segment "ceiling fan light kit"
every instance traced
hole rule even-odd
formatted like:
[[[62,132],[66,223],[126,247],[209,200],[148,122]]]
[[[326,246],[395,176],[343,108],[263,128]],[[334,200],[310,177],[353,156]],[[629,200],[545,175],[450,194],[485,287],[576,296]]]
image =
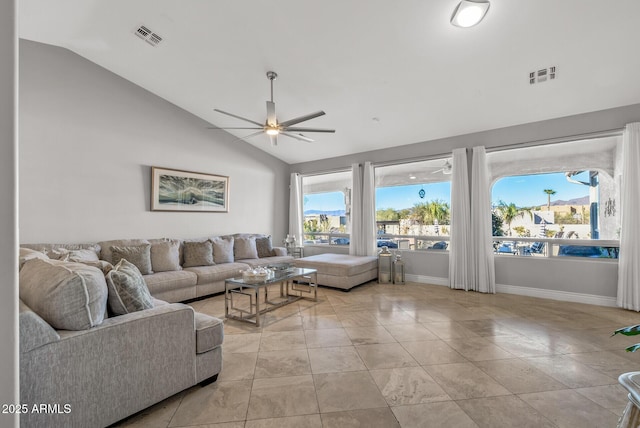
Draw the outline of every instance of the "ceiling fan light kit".
[[[454,11],[450,21],[452,25],[463,28],[468,28],[477,25],[485,16],[490,6],[490,2],[487,0],[462,0],[457,6]]]
[[[276,114],[275,103],[273,100],[273,82],[278,76],[276,72],[272,71],[268,71],[266,75],[270,82],[271,99],[266,102],[267,116],[264,125],[259,122],[217,109],[213,109],[215,111],[255,125],[255,127],[227,127],[223,128],[215,127],[210,129],[221,129],[225,130],[230,129],[249,129],[259,131],[244,137],[245,139],[265,133],[269,138],[272,146],[276,146],[278,141],[278,135],[283,135],[300,141],[309,142],[315,141],[301,134],[301,132],[310,132],[335,133],[334,129],[309,128],[292,126],[326,114],[324,111],[320,111],[302,116],[282,122],[278,122]]]

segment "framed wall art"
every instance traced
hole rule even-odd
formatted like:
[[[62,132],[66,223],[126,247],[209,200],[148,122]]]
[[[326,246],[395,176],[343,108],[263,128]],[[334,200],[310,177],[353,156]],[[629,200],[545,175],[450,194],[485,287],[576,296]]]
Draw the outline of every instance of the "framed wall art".
[[[228,212],[229,196],[229,177],[210,174],[163,168],[151,167],[151,178],[151,211],[211,212]]]

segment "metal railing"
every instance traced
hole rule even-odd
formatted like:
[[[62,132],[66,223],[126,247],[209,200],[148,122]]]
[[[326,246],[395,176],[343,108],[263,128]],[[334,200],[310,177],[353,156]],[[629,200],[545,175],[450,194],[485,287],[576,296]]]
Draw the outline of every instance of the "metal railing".
[[[446,236],[410,235],[388,234],[381,234],[377,236],[377,247],[386,246],[391,249],[408,250],[447,250],[450,237]],[[350,239],[350,235],[345,233],[319,232],[303,232],[304,240],[303,245],[349,245]]]
[[[521,256],[548,257],[571,257],[586,258],[609,259],[617,259],[619,255],[619,240],[568,239],[556,238],[533,238],[517,237],[494,236],[494,251],[497,255],[506,256],[512,255]]]

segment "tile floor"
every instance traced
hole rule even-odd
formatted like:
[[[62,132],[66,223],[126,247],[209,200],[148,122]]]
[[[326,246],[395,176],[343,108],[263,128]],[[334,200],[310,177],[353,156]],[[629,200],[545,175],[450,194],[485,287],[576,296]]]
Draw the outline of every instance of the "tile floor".
[[[610,334],[617,327],[640,323],[640,315],[620,309],[501,294],[493,295],[451,290],[446,287],[412,283],[405,285],[381,285],[371,282],[347,293],[320,287],[318,302],[299,301],[266,314],[262,328],[230,320],[225,320],[224,366],[217,382],[206,387],[194,386],[116,425],[131,427],[257,428],[262,427],[491,427],[614,427],[627,402],[625,390],[616,383],[619,373],[640,370],[640,355],[623,351],[634,339]],[[197,311],[224,318],[224,299],[222,295],[191,303]]]

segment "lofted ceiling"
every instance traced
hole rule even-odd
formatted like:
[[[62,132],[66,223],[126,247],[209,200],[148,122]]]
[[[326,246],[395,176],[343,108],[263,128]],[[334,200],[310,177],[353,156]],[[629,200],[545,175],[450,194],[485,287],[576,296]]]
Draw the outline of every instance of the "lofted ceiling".
[[[263,123],[266,118],[265,102],[270,96],[266,71],[276,70],[275,99],[279,121],[324,109],[327,114],[299,125],[336,129],[336,134],[305,134],[317,141],[309,143],[281,137],[277,147],[271,147],[267,136],[258,136],[245,141],[288,163],[310,161],[616,107],[640,102],[640,58],[638,54],[640,1],[636,0],[492,0],[487,17],[477,26],[463,30],[448,23],[458,0],[326,0],[319,2],[295,0],[183,0],[19,0],[19,37],[66,48],[150,91],[218,127],[247,126],[244,122],[214,112],[214,107]],[[557,79],[529,85],[529,72],[552,66],[557,67]],[[133,33],[142,24],[164,38],[158,46],[151,46]],[[241,138],[253,131],[230,131]],[[212,141],[219,131],[210,129]]]

